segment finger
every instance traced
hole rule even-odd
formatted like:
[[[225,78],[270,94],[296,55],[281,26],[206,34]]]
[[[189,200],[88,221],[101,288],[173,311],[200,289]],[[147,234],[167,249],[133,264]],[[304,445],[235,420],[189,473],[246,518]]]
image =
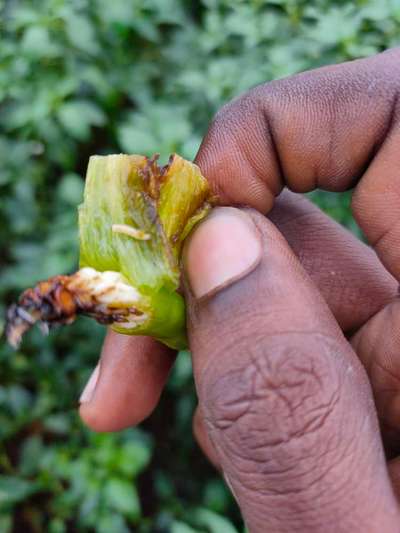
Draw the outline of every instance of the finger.
[[[199,407],[197,407],[194,414],[193,419],[193,432],[196,439],[202,451],[217,470],[221,470],[220,469],[219,461],[213,444],[210,439],[206,430],[203,418],[201,411]]]
[[[390,476],[396,497],[400,502],[400,458],[396,458],[389,462],[388,467]]]
[[[398,454],[400,449],[400,362],[399,358],[400,348],[400,300],[396,299],[385,307],[365,324],[352,338],[352,344],[368,373],[373,390],[387,453],[391,456]]]
[[[166,381],[176,355],[173,351],[148,337],[130,337],[109,331],[104,344],[99,365],[92,375],[86,388],[81,396],[80,415],[83,421],[92,429],[96,431],[115,431],[138,424],[152,412],[158,402],[163,387]]]
[[[320,188],[333,191],[342,191],[359,184],[355,191],[352,211],[370,242],[374,245],[385,266],[399,279],[400,275],[400,225],[396,217],[400,209],[400,196],[397,185],[400,162],[400,98],[400,47],[374,57],[319,69],[257,87],[224,107],[217,115],[198,153],[197,162],[211,183],[223,204],[249,205],[265,213],[271,209],[275,197],[285,185],[296,193]]]
[[[304,267],[318,286],[343,329],[354,329],[363,323],[390,299],[396,291],[397,284],[381,265],[376,256],[370,249],[325,215],[308,200],[287,191],[278,198],[270,217],[279,227],[300,259]],[[91,427],[114,430],[134,425],[145,419],[155,406],[170,369],[171,356],[161,354],[161,360],[156,356],[162,348],[155,343],[110,332],[103,349],[101,368],[101,389],[97,390],[96,401],[82,407],[81,411],[83,418]],[[196,434],[201,445],[203,432],[199,431],[196,417],[194,424]],[[100,398],[99,394],[114,391],[109,398]],[[153,346],[157,347],[154,358],[150,352]],[[127,371],[127,366],[135,366]]]
[[[299,259],[302,265],[320,291],[342,329],[346,331],[355,331],[397,295],[398,282],[385,269],[372,249],[363,243],[352,234],[325,214],[313,204],[301,195],[286,190],[277,199],[269,217],[279,229]]]
[[[342,334],[323,300],[283,238],[270,222],[253,212],[225,208],[216,211],[195,230],[187,245],[184,256],[190,288],[187,292],[189,334],[193,358],[197,392],[209,435],[224,473],[230,482],[251,532],[278,531],[397,531],[400,518],[387,472],[369,385],[364,370]]]

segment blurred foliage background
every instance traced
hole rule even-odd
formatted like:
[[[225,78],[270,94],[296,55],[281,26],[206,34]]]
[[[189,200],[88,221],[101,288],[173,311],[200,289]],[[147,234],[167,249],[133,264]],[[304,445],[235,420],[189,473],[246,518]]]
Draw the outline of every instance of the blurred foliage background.
[[[0,315],[22,289],[47,276],[75,269],[78,257],[76,207],[81,200],[84,173],[90,153],[128,152],[167,155],[174,150],[192,159],[215,111],[229,99],[251,86],[309,68],[369,55],[400,43],[400,3],[396,0],[249,0],[129,0],[0,0]],[[67,330],[57,330],[44,339],[36,330],[28,335],[21,349],[15,353],[0,340],[0,532],[59,533],[74,531],[107,533],[114,532],[231,533],[243,531],[239,513],[223,482],[202,456],[191,436],[191,417],[195,404],[189,353],[181,353],[159,408],[141,427],[116,434],[93,434],[83,427],[76,413],[77,399],[99,354],[104,329],[83,318]],[[311,196],[338,220],[352,227],[347,196],[316,193]]]

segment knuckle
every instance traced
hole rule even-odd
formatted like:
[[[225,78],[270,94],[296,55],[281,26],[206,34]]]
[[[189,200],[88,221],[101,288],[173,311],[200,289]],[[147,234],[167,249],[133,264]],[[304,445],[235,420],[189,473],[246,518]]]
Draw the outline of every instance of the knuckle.
[[[222,106],[214,116],[207,135],[219,138],[231,143],[235,143],[240,137],[249,132],[247,126],[254,126],[261,111],[262,106],[253,93],[253,91],[249,91]]]
[[[228,102],[219,109],[215,114],[209,127],[207,135],[209,137],[213,136],[224,137],[232,131],[232,125],[235,121],[235,106],[233,102]]]
[[[225,104],[216,112],[214,116],[210,127],[212,131],[218,130],[217,131],[226,129],[229,125],[233,122],[235,114],[235,105],[232,101]]]
[[[235,346],[229,371],[225,371],[218,361],[218,353],[213,360],[218,362],[206,368],[202,380],[205,384],[201,391],[202,408],[210,431],[216,433],[222,448],[231,461],[243,461],[247,464],[246,469],[258,468],[261,463],[265,469],[276,472],[281,468],[290,468],[309,455],[324,454],[324,450],[318,448],[326,439],[321,439],[321,433],[329,433],[330,419],[335,416],[340,398],[340,377],[334,361],[335,342],[318,334],[306,334],[307,338],[299,338],[305,334],[294,333],[270,337],[254,344],[252,350],[248,348],[248,339],[243,339],[242,346]]]
[[[212,181],[217,188],[215,192],[220,193],[218,179],[219,174],[224,175],[226,171],[230,172],[232,165],[232,160],[237,152],[237,141],[235,133],[238,129],[235,125],[235,113],[227,110],[232,104],[225,104],[227,105],[220,109],[214,117],[205,137],[204,138],[199,151],[196,157],[196,162],[200,167],[205,175]]]

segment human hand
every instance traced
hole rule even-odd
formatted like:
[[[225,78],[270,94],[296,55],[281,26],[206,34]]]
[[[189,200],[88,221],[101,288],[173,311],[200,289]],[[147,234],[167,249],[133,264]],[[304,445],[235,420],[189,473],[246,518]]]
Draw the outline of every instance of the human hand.
[[[400,365],[396,359],[399,349],[397,283],[379,262],[374,253],[297,195],[284,193],[269,216],[281,232],[265,218],[251,210],[219,209],[195,230],[185,250],[189,333],[199,402],[195,430],[201,445],[229,480],[250,531],[398,531],[400,524],[397,506],[387,472],[371,387],[387,449],[394,453],[398,442]],[[284,184],[298,193],[317,187],[340,191],[357,184],[353,205],[354,214],[385,265],[398,279],[400,274],[399,247],[400,229],[397,223],[400,201],[395,184],[400,161],[399,128],[400,52],[395,50],[370,59],[322,69],[256,88],[220,111],[203,144],[196,160],[225,204],[246,204],[267,213]],[[104,347],[96,387],[84,395],[80,415],[96,430],[116,430],[139,422],[153,410],[175,355],[150,339],[125,337],[110,333]],[[390,463],[393,486],[400,475],[396,460]]]

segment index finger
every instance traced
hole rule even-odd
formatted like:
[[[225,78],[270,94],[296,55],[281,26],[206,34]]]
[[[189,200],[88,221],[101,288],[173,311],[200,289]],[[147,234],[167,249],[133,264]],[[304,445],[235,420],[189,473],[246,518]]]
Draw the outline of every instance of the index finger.
[[[384,264],[394,276],[400,279],[400,224],[397,219],[400,208],[400,196],[397,184],[400,166],[400,48],[370,58],[318,69],[257,87],[224,107],[217,115],[197,155],[197,162],[225,205],[249,205],[265,213],[271,209],[275,197],[285,185],[295,192],[304,192],[319,188],[339,192],[356,186],[353,202],[353,210],[355,217]]]

